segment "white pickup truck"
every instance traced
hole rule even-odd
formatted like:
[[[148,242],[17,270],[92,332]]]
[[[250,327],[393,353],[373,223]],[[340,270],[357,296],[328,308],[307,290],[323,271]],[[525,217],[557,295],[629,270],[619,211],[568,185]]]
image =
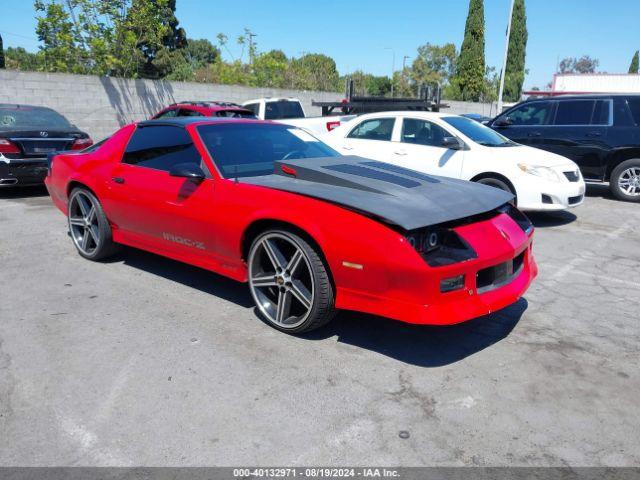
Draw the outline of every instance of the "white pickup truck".
[[[293,98],[281,98],[267,97],[253,100],[242,103],[243,107],[254,112],[257,118],[264,120],[271,120],[305,129],[315,134],[322,135],[336,128],[345,122],[355,117],[354,115],[306,117],[303,107],[299,99]]]

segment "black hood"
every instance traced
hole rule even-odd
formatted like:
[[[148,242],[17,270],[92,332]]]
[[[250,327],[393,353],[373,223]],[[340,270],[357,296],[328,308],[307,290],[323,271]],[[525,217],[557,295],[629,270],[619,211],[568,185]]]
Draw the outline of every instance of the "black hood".
[[[274,165],[274,173],[270,175],[242,178],[241,182],[282,190],[320,199],[350,208],[378,218],[388,223],[410,230],[457,220],[491,211],[512,200],[513,195],[498,189],[465,181],[428,175],[393,165],[354,156],[341,156],[277,161]]]

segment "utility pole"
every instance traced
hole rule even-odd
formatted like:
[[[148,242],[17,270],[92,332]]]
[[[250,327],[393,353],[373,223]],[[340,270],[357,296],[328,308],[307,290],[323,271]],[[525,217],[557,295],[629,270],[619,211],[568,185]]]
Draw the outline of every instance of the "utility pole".
[[[395,81],[394,81],[395,61],[395,50],[390,47],[386,47],[383,49],[387,50],[391,50],[392,52],[392,60],[391,81],[391,97],[394,98],[394,85]]]
[[[249,31],[248,30],[249,44],[249,53],[250,65],[253,65],[254,56],[253,39],[253,38],[257,36],[258,35],[253,33]]]
[[[506,39],[505,50],[502,69],[501,74],[499,91],[498,100],[497,112],[499,115],[502,111],[503,103],[503,95],[504,85],[506,73],[506,68],[508,53],[510,36],[514,3],[515,0],[511,0],[510,10],[509,14],[507,30]]]

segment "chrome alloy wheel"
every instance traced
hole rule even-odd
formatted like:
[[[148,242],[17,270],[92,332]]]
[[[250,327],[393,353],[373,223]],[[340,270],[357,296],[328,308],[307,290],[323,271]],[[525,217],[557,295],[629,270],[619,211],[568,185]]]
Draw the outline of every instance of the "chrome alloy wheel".
[[[82,191],[77,191],[71,198],[69,202],[68,213],[68,218],[69,230],[74,243],[79,250],[87,256],[91,256],[100,246],[100,231],[96,207],[92,198]]]
[[[620,189],[626,194],[630,196],[640,196],[640,167],[630,167],[623,171],[620,175],[618,179],[618,185]]]
[[[313,306],[315,285],[309,261],[302,249],[293,239],[282,233],[273,232],[263,236],[253,246],[248,259],[250,289],[255,302],[261,313],[272,323],[283,329],[293,329],[305,321],[311,312]]]

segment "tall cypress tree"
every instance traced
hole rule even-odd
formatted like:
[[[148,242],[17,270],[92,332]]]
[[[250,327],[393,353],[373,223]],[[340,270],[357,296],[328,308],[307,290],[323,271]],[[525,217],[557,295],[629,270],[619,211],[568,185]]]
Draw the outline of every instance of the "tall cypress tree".
[[[632,74],[636,74],[640,73],[640,60],[639,56],[640,52],[637,50],[634,55],[631,62],[628,73]],[[1,41],[0,44],[1,46]]]
[[[465,27],[465,34],[460,53],[456,66],[456,74],[453,82],[460,91],[460,95],[463,100],[478,101],[484,91],[485,84],[484,80],[485,74],[485,44],[484,33],[485,29],[483,0],[470,0],[468,14]]]
[[[528,36],[526,24],[525,0],[515,0],[513,8],[512,20],[508,48],[508,54],[505,73],[504,98],[506,101],[515,102],[520,100],[525,73],[525,65],[526,47]]]
[[[3,42],[1,34],[0,36],[0,69],[4,69],[5,67],[5,60],[3,46]]]

